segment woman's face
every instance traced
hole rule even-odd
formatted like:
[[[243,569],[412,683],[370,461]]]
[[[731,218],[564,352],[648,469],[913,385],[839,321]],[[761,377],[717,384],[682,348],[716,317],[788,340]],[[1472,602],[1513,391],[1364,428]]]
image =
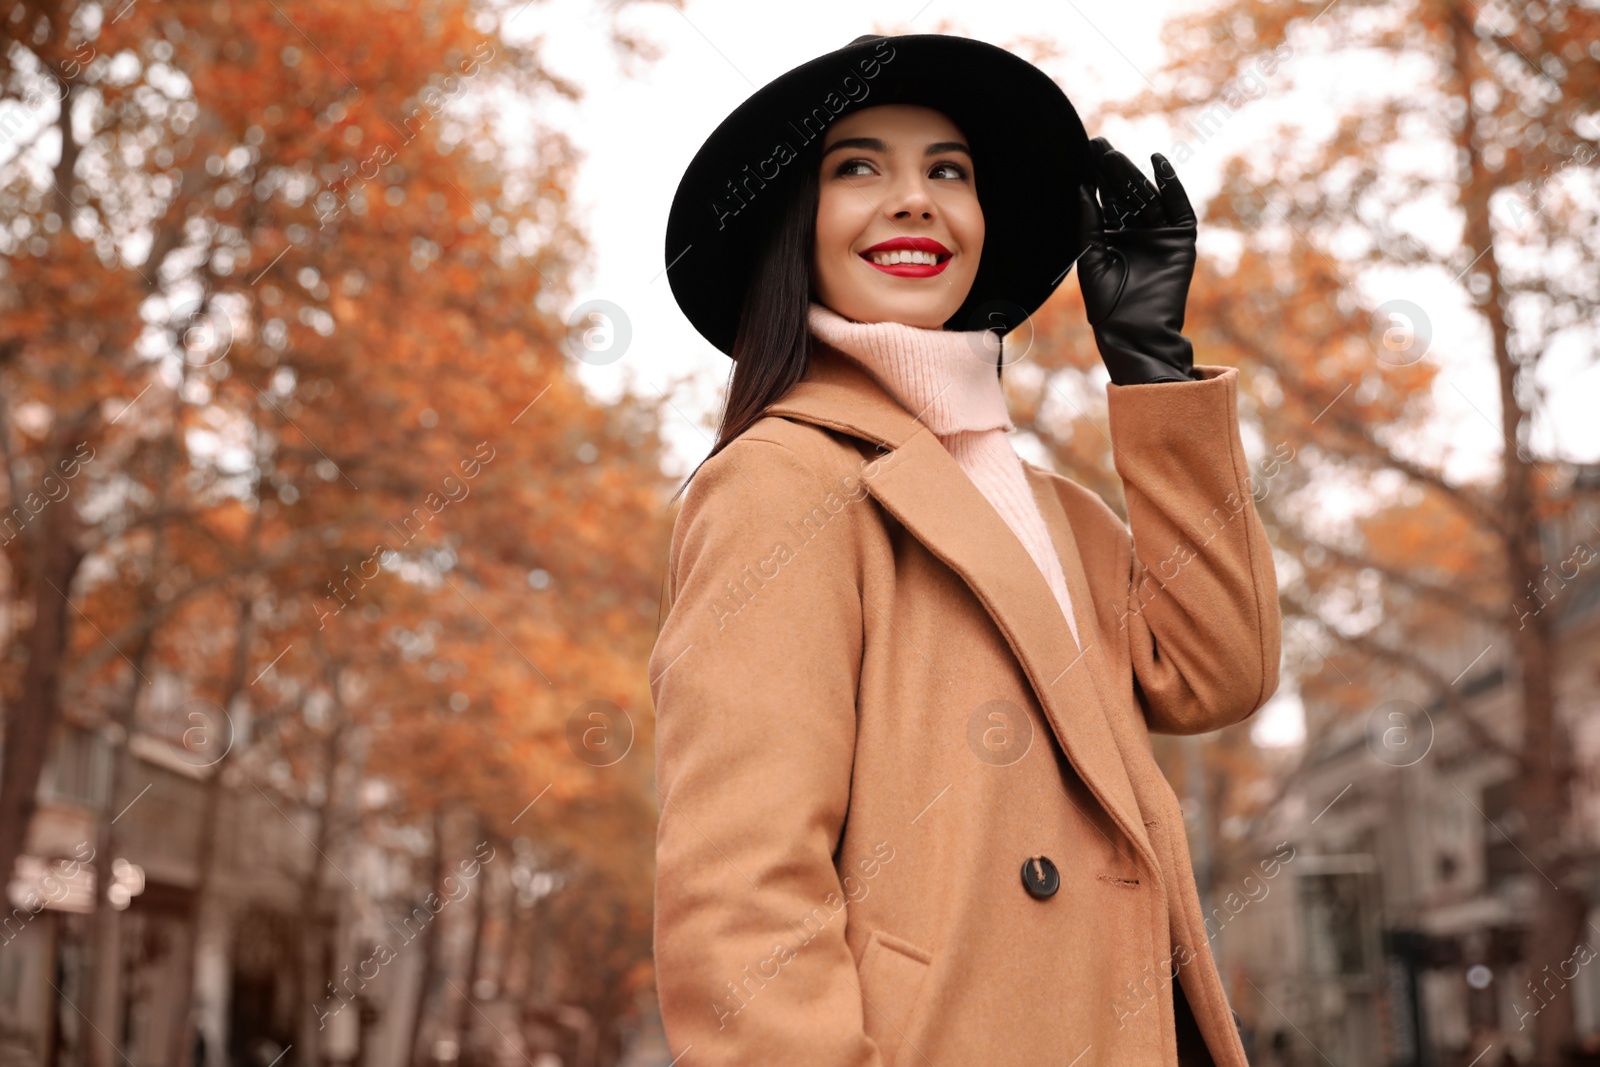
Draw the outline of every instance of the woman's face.
[[[891,321],[938,330],[964,302],[976,276],[985,230],[965,136],[943,113],[921,105],[878,105],[850,113],[828,128],[820,164],[818,209],[812,268],[816,300],[849,319],[866,323]]]

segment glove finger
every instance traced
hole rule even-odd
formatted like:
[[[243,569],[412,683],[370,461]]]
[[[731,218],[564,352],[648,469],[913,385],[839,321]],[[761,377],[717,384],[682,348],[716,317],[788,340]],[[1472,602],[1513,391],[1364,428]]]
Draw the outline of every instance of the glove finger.
[[[1091,326],[1096,326],[1107,319],[1117,306],[1127,276],[1127,264],[1123,254],[1106,244],[1103,216],[1092,184],[1086,181],[1078,186],[1080,224],[1084,229],[1085,243],[1075,262],[1086,318]]]
[[[1088,243],[1098,243],[1104,238],[1104,219],[1101,207],[1097,201],[1094,190],[1088,182],[1083,182],[1077,188],[1079,206],[1078,219],[1081,233]]]
[[[1107,171],[1106,158],[1114,149],[1105,137],[1097,136],[1089,141],[1090,153],[1087,183],[1090,187],[1091,196],[1096,189],[1101,190],[1108,211],[1113,207],[1108,194],[1111,184],[1107,179]]]
[[[1087,271],[1089,276],[1098,276],[1109,259],[1109,254],[1106,246],[1103,216],[1093,189],[1087,182],[1078,186],[1079,214],[1079,223],[1084,242],[1083,248],[1075,262],[1078,268],[1080,284],[1084,283]]]
[[[1113,149],[1106,152],[1101,164],[1101,193],[1107,204],[1108,220],[1120,222],[1120,228],[1163,225],[1164,221],[1157,187],[1123,154]]]
[[[1161,153],[1156,152],[1151,157],[1157,185],[1166,218],[1166,224],[1174,226],[1197,226],[1197,216],[1181,182],[1178,178],[1172,165]]]
[[[1102,136],[1097,136],[1089,141],[1091,170],[1098,172],[1100,164],[1106,154],[1113,149],[1108,140]]]

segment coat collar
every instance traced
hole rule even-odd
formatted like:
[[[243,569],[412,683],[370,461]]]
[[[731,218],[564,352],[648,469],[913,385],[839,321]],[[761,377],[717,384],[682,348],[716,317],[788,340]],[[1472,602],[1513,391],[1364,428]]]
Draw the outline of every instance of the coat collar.
[[[965,580],[1007,640],[1032,685],[1059,744],[1089,788],[1142,855],[1152,878],[1161,873],[1108,714],[1108,700],[1117,699],[1102,649],[1084,569],[1066,514],[1045,471],[1024,462],[1024,469],[1064,569],[1079,632],[1087,646],[1079,650],[1048,584],[1024,546],[938,439],[855,361],[818,340],[805,376],[765,413],[803,421],[860,438],[886,451],[873,476],[862,478],[870,494],[933,554]]]

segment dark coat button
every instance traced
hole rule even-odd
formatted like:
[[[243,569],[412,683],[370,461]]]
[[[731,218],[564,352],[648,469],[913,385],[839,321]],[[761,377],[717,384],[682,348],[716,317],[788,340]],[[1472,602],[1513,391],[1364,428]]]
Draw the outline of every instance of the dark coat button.
[[[1060,880],[1056,865],[1047,857],[1043,855],[1027,859],[1022,866],[1021,872],[1024,885],[1028,892],[1037,899],[1048,899],[1059,889]]]

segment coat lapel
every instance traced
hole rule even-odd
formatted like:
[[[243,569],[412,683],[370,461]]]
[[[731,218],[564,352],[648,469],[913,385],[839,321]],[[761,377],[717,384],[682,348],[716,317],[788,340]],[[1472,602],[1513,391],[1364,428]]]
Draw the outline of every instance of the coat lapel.
[[[854,361],[818,341],[806,376],[765,412],[807,422],[861,438],[889,452],[872,476],[863,479],[871,495],[932,553],[966,582],[1004,635],[1030,681],[1061,748],[1095,796],[1138,849],[1155,878],[1162,871],[1150,843],[1127,771],[1104,707],[1089,657],[1102,657],[1097,645],[1099,632],[1077,548],[1058,501],[1053,510],[1041,509],[1068,579],[1078,631],[1087,646],[1079,650],[1044,577],[1022,543],[936,437]]]

